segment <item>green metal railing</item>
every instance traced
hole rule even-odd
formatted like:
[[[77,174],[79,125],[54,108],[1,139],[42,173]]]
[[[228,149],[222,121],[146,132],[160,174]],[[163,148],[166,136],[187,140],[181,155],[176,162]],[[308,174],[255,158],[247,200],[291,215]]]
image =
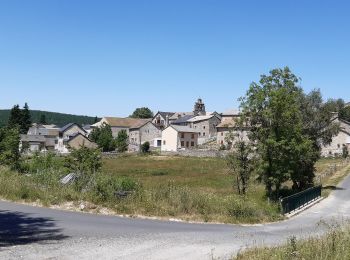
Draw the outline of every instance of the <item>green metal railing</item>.
[[[290,213],[309,204],[317,199],[321,197],[321,193],[322,187],[320,184],[319,186],[313,187],[298,193],[292,195],[281,199],[280,201],[281,205],[282,214],[285,214]]]

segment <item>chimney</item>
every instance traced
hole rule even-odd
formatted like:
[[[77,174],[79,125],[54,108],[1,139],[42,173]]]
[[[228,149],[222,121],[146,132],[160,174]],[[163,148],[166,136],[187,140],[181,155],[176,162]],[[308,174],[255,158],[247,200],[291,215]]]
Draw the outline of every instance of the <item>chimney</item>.
[[[169,126],[169,116],[167,113],[165,121],[165,128]]]

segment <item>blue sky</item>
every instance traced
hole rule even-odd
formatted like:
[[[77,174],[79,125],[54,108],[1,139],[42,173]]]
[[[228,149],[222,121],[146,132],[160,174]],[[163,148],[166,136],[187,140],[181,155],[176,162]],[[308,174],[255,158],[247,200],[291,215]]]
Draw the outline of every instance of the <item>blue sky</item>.
[[[243,1],[171,0],[118,1],[56,0],[30,1],[0,0],[0,108],[8,108],[15,104],[27,102],[34,109],[98,116],[128,116],[136,107],[147,106],[156,111],[191,111],[195,100],[199,97],[203,98],[208,111],[222,111],[239,105],[237,99],[245,93],[251,82],[259,80],[259,76],[276,67],[289,66],[296,75],[302,78],[302,85],[306,91],[319,87],[325,98],[338,97],[350,100],[349,82],[350,68],[350,14],[350,4],[345,1]]]

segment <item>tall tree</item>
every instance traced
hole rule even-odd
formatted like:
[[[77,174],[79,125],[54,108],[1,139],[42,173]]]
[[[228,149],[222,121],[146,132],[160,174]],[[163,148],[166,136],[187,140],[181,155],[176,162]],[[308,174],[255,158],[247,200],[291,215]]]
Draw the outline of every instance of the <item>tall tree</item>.
[[[252,83],[246,95],[242,100],[242,118],[249,122],[251,130],[249,136],[250,140],[255,143],[260,162],[258,168],[261,178],[264,182],[268,195],[271,196],[274,188],[276,197],[278,197],[281,185],[286,181],[291,179],[291,176],[295,176],[294,181],[297,183],[307,175],[313,176],[313,168],[307,168],[301,177],[296,171],[299,171],[298,167],[306,161],[312,161],[314,164],[313,143],[303,131],[303,121],[302,112],[300,108],[300,98],[303,94],[302,90],[298,85],[299,80],[287,67],[283,69],[275,69],[271,71],[269,75],[262,75],[259,83]],[[312,184],[312,178],[308,178],[307,186]]]
[[[16,105],[14,105],[10,112],[10,114],[8,122],[8,127],[13,128],[17,127],[20,128],[22,121],[22,112],[18,104]]]
[[[31,126],[32,125],[30,111],[29,112],[29,107],[27,103],[26,102],[21,112],[22,121],[20,125],[20,131],[22,134],[26,134]]]
[[[247,191],[249,182],[251,176],[254,171],[255,167],[254,151],[253,146],[249,140],[245,136],[244,130],[242,132],[243,126],[241,129],[230,133],[227,137],[227,141],[233,144],[233,148],[226,158],[226,161],[231,173],[234,178],[233,184],[237,190],[238,194],[245,195]]]
[[[118,152],[124,152],[128,150],[128,136],[126,130],[122,130],[118,132],[118,135],[116,139],[116,145]]]
[[[149,108],[145,107],[140,107],[142,108],[137,108],[130,117],[135,118],[151,118],[153,117],[153,113]]]

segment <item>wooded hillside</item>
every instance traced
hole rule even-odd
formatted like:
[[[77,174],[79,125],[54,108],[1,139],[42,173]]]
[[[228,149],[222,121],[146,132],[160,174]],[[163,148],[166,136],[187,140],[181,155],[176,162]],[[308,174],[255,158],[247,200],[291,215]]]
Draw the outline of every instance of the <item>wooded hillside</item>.
[[[55,124],[59,126],[63,126],[67,124],[72,122],[77,123],[82,125],[89,124],[93,124],[95,121],[95,117],[76,115],[59,113],[53,112],[34,110],[30,110],[31,118],[32,122],[35,123],[39,123],[42,116],[43,114],[45,117],[47,125],[48,124]],[[0,110],[0,126],[3,126],[7,124],[10,112],[10,110]],[[100,118],[97,119],[100,120]]]

